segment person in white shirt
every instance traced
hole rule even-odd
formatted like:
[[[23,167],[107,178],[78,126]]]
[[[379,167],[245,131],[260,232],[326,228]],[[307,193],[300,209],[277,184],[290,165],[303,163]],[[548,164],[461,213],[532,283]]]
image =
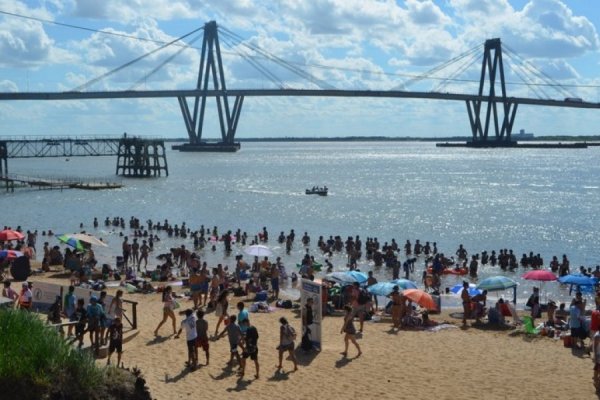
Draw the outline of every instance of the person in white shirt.
[[[188,360],[186,364],[189,368],[194,369],[196,368],[198,360],[198,356],[196,344],[197,335],[196,324],[196,317],[191,309],[187,309],[182,313],[187,317],[181,322],[181,326],[175,338],[178,339],[181,333],[185,328],[187,344],[188,352]]]

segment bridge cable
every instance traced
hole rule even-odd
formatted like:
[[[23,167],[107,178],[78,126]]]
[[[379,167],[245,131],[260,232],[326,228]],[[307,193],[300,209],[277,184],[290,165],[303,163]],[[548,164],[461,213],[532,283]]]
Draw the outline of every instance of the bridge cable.
[[[478,45],[443,63],[434,67],[426,72],[422,73],[415,77],[406,81],[395,87],[391,90],[405,90],[411,85],[420,81],[430,78],[434,74],[457,62],[475,52],[480,49],[481,44]]]
[[[551,83],[548,85],[554,87],[560,92],[567,97],[576,97],[562,84],[554,79],[537,67],[530,62],[526,60],[515,51],[510,48],[511,47],[504,46],[507,50],[517,58],[525,65],[529,67],[529,69],[534,71],[545,83]]]
[[[204,29],[204,27],[201,27],[190,32],[186,34],[151,51],[128,62],[95,78],[73,89],[72,91],[81,91],[103,79],[118,72],[127,67],[169,46],[170,45],[180,41],[185,38],[195,33]]]
[[[530,70],[525,66],[521,64],[510,51],[504,53],[508,60],[512,62],[508,65],[510,65],[511,69],[524,84],[540,99],[551,99],[552,97],[540,86],[528,79],[527,72]],[[540,78],[538,76],[534,75],[533,79],[539,80]]]
[[[191,44],[195,43],[198,39],[202,37],[202,34],[201,34],[191,39],[188,46],[182,47],[175,52],[164,60],[157,66],[150,71],[150,72],[146,74],[132,85],[128,90],[134,90],[142,84],[146,82],[147,79],[156,73],[163,68],[166,64],[170,62],[185,50],[189,49]]]
[[[231,45],[232,48],[238,46],[242,46],[247,48],[255,52],[259,52],[265,59],[272,61],[284,68],[289,70],[289,68],[285,66],[280,62],[274,59],[273,56],[268,53],[264,52],[258,48],[255,48],[248,44],[243,42],[241,38],[234,36],[223,30],[221,30],[222,35],[229,38],[230,40],[234,41],[235,45]],[[256,61],[254,65],[256,69],[260,64],[260,69],[264,71],[263,74],[268,72],[270,75],[275,76],[266,67]],[[239,52],[238,56],[243,54],[245,59],[249,62],[252,55],[240,52]],[[281,80],[279,84],[285,86]]]
[[[434,92],[441,92],[443,88],[447,87],[449,82],[454,80],[478,61],[481,59],[480,54],[474,53],[472,55],[465,63],[455,70],[453,74],[445,78],[440,82],[431,90]]]
[[[265,56],[270,60],[278,64],[284,68],[296,74],[297,75],[314,83],[322,89],[335,89],[335,87],[324,81],[305,71],[282,59],[274,55],[263,50],[259,47],[251,44],[235,33],[222,26],[218,26],[220,31],[240,41],[240,44],[253,50],[256,52]]]
[[[283,81],[272,72],[259,62],[253,59],[251,55],[239,51],[234,53],[234,54],[243,58],[254,68],[260,73],[277,86],[278,88],[283,89],[287,88]],[[223,34],[224,37],[221,37],[220,40],[227,45],[233,49],[237,44],[233,42]]]

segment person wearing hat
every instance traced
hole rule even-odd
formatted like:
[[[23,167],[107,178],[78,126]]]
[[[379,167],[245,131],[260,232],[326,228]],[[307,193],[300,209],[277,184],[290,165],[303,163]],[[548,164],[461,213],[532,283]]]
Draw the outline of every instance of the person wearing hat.
[[[22,285],[22,289],[19,296],[18,303],[18,308],[29,311],[31,309],[33,296],[32,292],[29,286],[28,282],[23,282]]]

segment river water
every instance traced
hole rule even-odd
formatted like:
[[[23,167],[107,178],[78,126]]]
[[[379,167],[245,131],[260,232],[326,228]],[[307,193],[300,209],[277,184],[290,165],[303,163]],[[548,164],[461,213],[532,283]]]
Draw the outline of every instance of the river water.
[[[219,226],[220,231],[240,229],[254,236],[264,225],[268,228],[275,253],[282,255],[289,270],[306,252],[298,243],[289,257],[274,241],[279,232],[295,229],[298,239],[307,230],[315,245],[319,235],[360,235],[362,239],[376,236],[382,244],[394,237],[401,245],[406,239],[437,242],[440,251],[453,255],[460,243],[472,254],[504,248],[513,249],[517,256],[530,251],[541,254],[547,264],[553,255],[568,254],[572,268],[600,264],[600,215],[597,211],[600,200],[600,148],[578,149],[490,149],[436,148],[434,143],[412,142],[288,142],[284,143],[244,143],[237,154],[183,153],[168,151],[169,177],[146,179],[122,178],[125,188],[105,191],[44,191],[24,189],[0,195],[3,213],[0,225],[58,232],[76,232],[82,222],[85,229],[108,241],[110,248],[97,250],[97,255],[112,263],[120,250],[120,230],[92,227],[93,218],[137,216],[142,221],[167,219],[173,224],[185,221],[190,228]],[[51,176],[115,177],[116,157],[85,157],[67,159],[10,159],[10,173]],[[215,253],[209,251],[201,255],[210,263],[234,264],[233,256],[225,259],[220,246]],[[507,274],[520,282],[519,297],[527,296],[533,283],[520,279],[523,269]],[[305,196],[304,189],[315,185],[328,185],[330,196]],[[550,297],[563,299],[568,295],[556,282],[544,285]],[[155,253],[182,243],[191,248],[191,240],[170,240],[164,237]],[[480,267],[480,279],[501,273],[498,267]],[[345,256],[334,256],[335,269],[344,269]],[[387,279],[391,274],[384,269],[375,271],[380,279]],[[450,286],[461,278],[447,277],[443,286]],[[44,240],[56,243],[56,239],[39,237],[38,250]],[[414,279],[419,282],[422,266],[420,261]],[[314,249],[310,249],[318,261],[324,258]],[[360,268],[366,270],[373,268],[363,262]]]

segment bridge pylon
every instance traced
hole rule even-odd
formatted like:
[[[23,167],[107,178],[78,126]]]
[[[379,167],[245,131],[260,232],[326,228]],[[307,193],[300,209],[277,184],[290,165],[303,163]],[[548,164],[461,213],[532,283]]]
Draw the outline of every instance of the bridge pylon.
[[[512,146],[517,143],[511,141],[511,135],[518,104],[506,96],[506,89],[501,40],[498,38],[485,40],[484,51],[478,95],[480,99],[474,100],[467,100],[466,104],[473,138],[469,145],[485,147],[503,147]],[[492,128],[495,135],[495,140],[489,139],[490,126],[493,122]],[[500,95],[498,96],[496,87],[499,82]],[[483,103],[488,103],[484,114],[483,107]],[[485,92],[487,82],[487,94]]]
[[[216,21],[211,21],[205,24],[197,84],[196,89],[201,90],[203,94],[192,97],[193,104],[191,105],[185,96],[177,96],[189,138],[189,143],[172,147],[174,149],[184,151],[229,151],[234,152],[240,149],[240,144],[234,141],[243,102],[245,96],[240,95],[236,96],[232,108],[227,95],[219,95],[215,96],[218,114],[221,137],[221,141],[216,143],[203,141],[202,138],[207,98],[206,92],[212,89],[226,91],[225,79]]]

